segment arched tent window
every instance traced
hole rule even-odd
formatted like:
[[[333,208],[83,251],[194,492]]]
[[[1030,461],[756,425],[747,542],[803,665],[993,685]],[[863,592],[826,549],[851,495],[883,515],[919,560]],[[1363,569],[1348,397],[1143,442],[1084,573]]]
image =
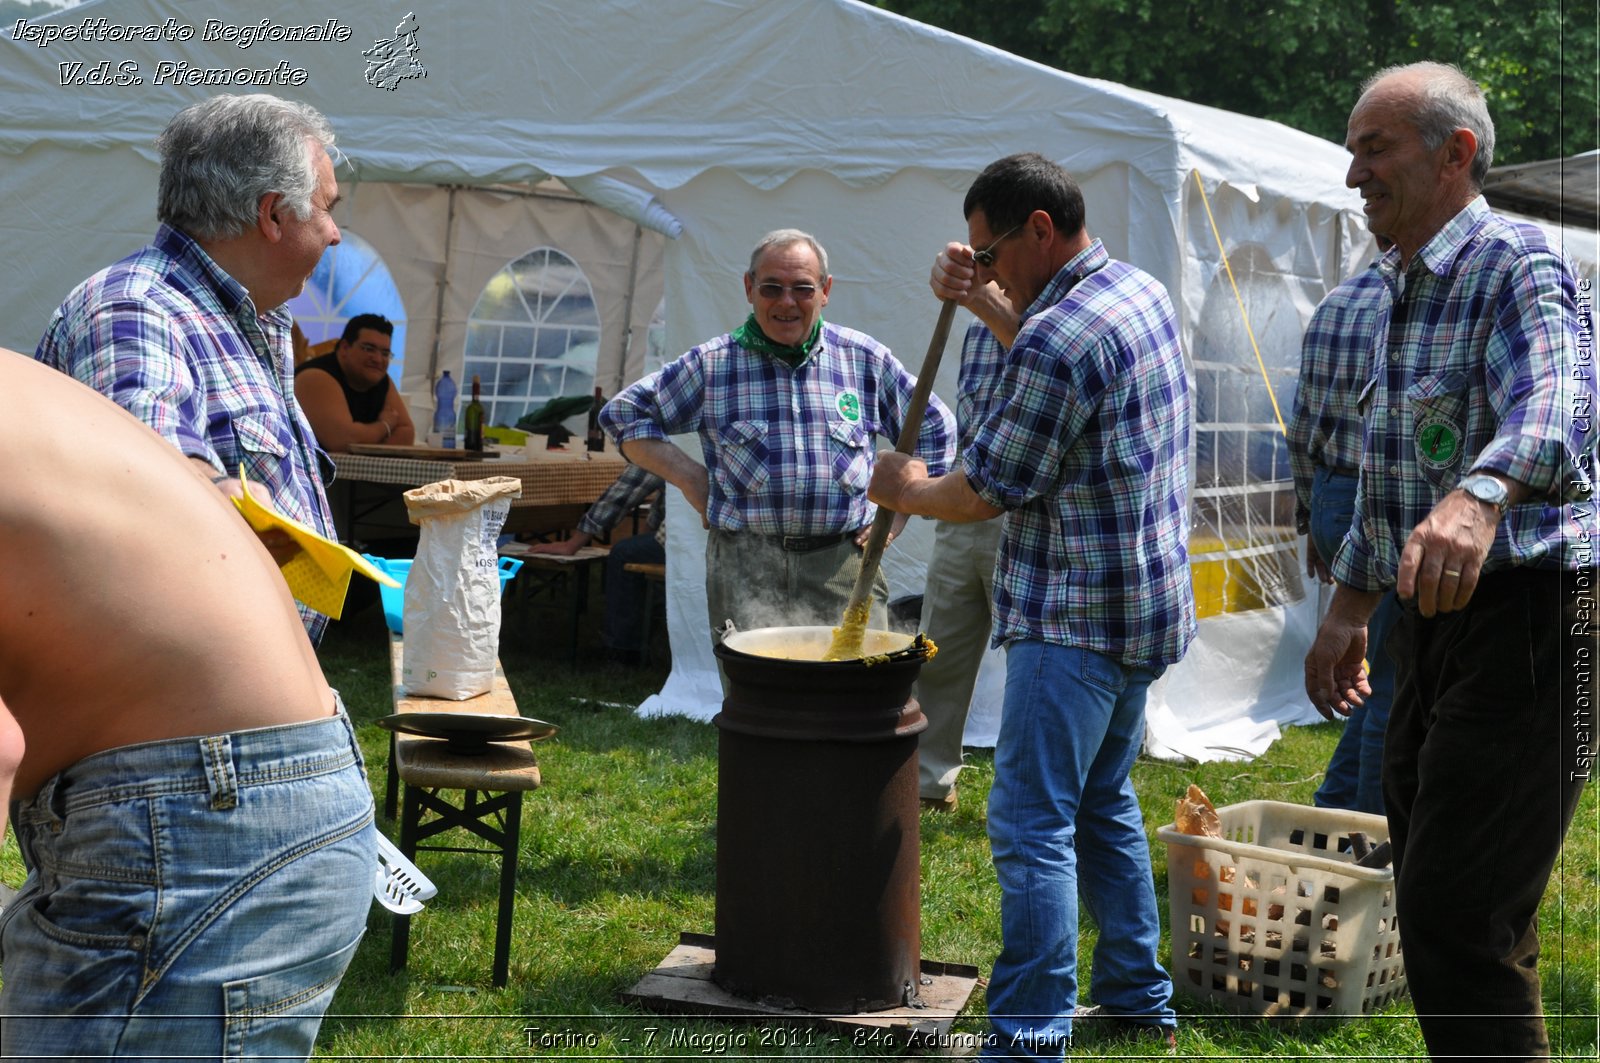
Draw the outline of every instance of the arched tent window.
[[[395,356],[388,371],[398,387],[401,380],[401,360],[405,352],[406,318],[404,306],[389,270],[374,247],[360,236],[344,228],[339,244],[327,248],[302,293],[292,298],[287,305],[311,345],[338,338],[349,318],[360,313],[379,313],[395,324],[391,343]]]
[[[524,414],[557,397],[592,394],[600,336],[600,322],[591,287],[578,264],[557,249],[541,246],[519,257],[490,278],[468,318],[461,388],[465,392],[473,375],[478,375],[487,424],[511,426]]]

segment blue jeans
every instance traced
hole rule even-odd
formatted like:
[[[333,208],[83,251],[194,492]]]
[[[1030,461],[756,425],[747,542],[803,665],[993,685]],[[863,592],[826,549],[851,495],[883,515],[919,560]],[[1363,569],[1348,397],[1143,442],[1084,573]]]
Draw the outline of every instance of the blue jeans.
[[[605,620],[602,634],[605,647],[618,651],[647,651],[648,647],[642,646],[643,613],[647,580],[643,575],[626,571],[626,565],[630,563],[664,564],[665,560],[664,545],[657,540],[654,531],[626,538],[614,543],[605,563]]]
[[[1174,1026],[1170,976],[1157,960],[1160,924],[1144,823],[1129,773],[1143,742],[1145,693],[1160,672],[1127,666],[1092,651],[1028,640],[1008,644],[1005,699],[988,810],[988,832],[1001,891],[1002,948],[987,991],[992,1034],[985,1058],[1058,1060],[1071,1035],[1073,1010],[1078,998],[1077,961],[1080,898],[1099,929],[1089,995],[1106,1013]]]
[[[133,745],[91,755],[48,780],[34,798],[17,804],[14,825],[29,876],[0,921],[4,982],[0,997],[0,1055],[53,1058],[305,1058],[311,1050],[325,1010],[364,932],[377,867],[371,795],[352,728],[344,712],[305,723]]]
[[[1372,694],[1345,719],[1343,732],[1326,769],[1324,781],[1312,798],[1315,806],[1383,814],[1382,767],[1385,734],[1394,691],[1396,667],[1387,650],[1388,637],[1400,610],[1393,590],[1386,592],[1368,626],[1367,657]],[[1314,474],[1310,524],[1311,541],[1325,564],[1330,562],[1353,521],[1357,477],[1317,467]]]

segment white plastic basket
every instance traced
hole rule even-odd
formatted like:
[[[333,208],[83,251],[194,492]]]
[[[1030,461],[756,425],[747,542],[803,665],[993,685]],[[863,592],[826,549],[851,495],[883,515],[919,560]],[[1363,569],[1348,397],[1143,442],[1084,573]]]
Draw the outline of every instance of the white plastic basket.
[[[1180,834],[1171,823],[1158,829],[1158,837],[1167,844],[1173,980],[1181,990],[1232,1009],[1268,1015],[1356,1016],[1369,1014],[1402,994],[1406,987],[1395,908],[1392,870],[1356,867],[1350,832],[1362,832],[1374,846],[1389,837],[1383,816],[1266,801],[1252,801],[1218,808],[1223,838]]]

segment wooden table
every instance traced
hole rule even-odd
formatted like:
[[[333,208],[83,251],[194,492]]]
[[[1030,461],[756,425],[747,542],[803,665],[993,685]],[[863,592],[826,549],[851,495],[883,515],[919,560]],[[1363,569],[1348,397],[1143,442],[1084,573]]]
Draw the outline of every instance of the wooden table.
[[[532,461],[522,457],[460,461],[452,461],[353,454],[331,454],[337,473],[327,490],[341,540],[415,537],[419,530],[407,518],[401,494],[407,489],[447,479],[472,480],[496,476],[512,476],[522,481],[523,495],[513,502],[505,531],[544,534],[573,528],[585,510],[611,486],[624,469],[627,461],[613,451],[594,453],[580,450],[540,452]]]
[[[604,564],[610,552],[610,546],[592,545],[582,547],[570,555],[533,553],[527,543],[509,543],[499,548],[500,556],[520,559],[523,563],[512,585],[529,599],[546,592],[554,594],[557,587],[568,583],[569,621],[568,660],[572,665],[578,664],[579,622],[589,603],[590,570]]]

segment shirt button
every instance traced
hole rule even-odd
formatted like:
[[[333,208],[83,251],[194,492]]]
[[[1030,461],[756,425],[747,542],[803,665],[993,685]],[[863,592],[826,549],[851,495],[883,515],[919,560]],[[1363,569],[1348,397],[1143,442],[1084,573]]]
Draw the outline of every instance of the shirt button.
[[[1391,465],[1388,470],[1390,475],[1398,476],[1400,471],[1398,466]]]

